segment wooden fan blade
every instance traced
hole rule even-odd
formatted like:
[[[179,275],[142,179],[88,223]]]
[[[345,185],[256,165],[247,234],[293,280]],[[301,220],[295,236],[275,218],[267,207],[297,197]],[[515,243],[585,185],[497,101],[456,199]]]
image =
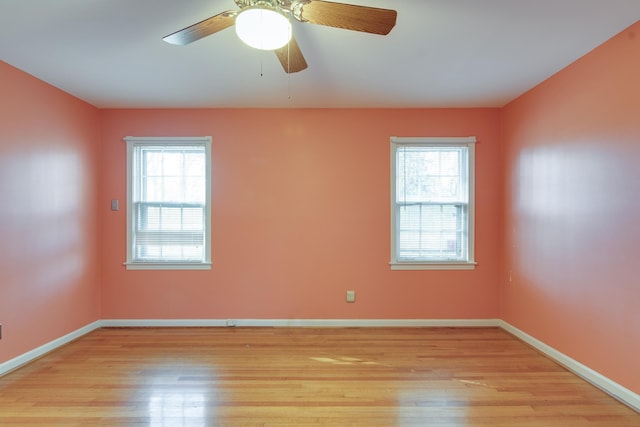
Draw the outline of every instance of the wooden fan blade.
[[[237,16],[237,12],[233,11],[226,11],[197,23],[171,34],[164,37],[163,40],[169,43],[179,45],[185,45],[225,29],[233,25]]]
[[[392,10],[324,1],[322,0],[310,0],[310,2],[302,5],[300,13],[302,20],[315,24],[369,33],[384,35],[388,34],[395,25],[397,16],[397,12]]]
[[[281,48],[274,51],[276,54],[286,73],[293,73],[301,71],[307,68],[307,64],[303,55],[294,37],[292,36],[288,44]]]

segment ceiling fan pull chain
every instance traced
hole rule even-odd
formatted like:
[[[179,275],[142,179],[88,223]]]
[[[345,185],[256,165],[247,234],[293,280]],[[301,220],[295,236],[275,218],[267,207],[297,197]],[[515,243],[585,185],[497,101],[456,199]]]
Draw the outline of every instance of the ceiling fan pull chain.
[[[291,43],[287,43],[287,58],[288,56],[287,62],[288,66],[287,75],[287,88],[288,100],[291,100],[291,92],[290,83],[291,75],[290,71],[291,65],[290,51],[290,47]]]

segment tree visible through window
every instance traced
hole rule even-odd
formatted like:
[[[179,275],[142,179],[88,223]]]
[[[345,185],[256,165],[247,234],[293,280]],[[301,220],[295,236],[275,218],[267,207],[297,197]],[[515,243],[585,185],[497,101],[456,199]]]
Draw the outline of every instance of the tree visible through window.
[[[127,264],[129,268],[210,268],[210,138],[139,138],[127,137],[128,151],[128,236]]]
[[[473,268],[473,184],[474,138],[395,138],[391,139],[392,149],[392,184],[392,268],[402,269],[415,268]]]

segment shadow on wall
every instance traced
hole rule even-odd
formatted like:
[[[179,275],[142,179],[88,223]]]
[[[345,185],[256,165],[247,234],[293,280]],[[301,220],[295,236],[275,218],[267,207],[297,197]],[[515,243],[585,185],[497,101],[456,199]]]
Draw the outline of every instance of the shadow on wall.
[[[39,152],[2,155],[0,161],[0,238],[0,282],[2,286],[2,305],[11,304],[12,295],[24,295],[24,289],[38,293],[31,296],[47,299],[60,291],[62,287],[71,285],[81,276],[85,258],[82,237],[84,186],[85,173],[78,153],[52,150]]]
[[[638,175],[633,152],[605,145],[581,145],[541,146],[523,150],[518,161],[514,191],[520,224],[514,224],[514,230],[526,230],[526,233],[513,235],[513,244],[517,249],[517,269],[531,282],[543,284],[559,293],[564,293],[562,284],[579,283],[583,288],[609,282],[612,268],[623,277],[632,277],[633,258],[640,234],[636,225],[636,216],[629,213],[640,211],[639,203],[633,196]]]

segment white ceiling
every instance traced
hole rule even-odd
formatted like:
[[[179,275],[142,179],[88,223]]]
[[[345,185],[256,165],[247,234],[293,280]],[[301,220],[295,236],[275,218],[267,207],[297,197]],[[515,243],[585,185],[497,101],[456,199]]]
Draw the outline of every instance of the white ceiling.
[[[238,10],[233,0],[0,0],[0,59],[96,106],[105,108],[232,107],[499,107],[523,93],[640,19],[640,0],[346,0],[342,2],[398,10],[397,25],[387,37],[294,22],[294,33],[310,68],[287,76],[273,53],[254,50],[242,44],[230,28],[186,46],[175,46],[162,41],[163,36],[226,10]]]

